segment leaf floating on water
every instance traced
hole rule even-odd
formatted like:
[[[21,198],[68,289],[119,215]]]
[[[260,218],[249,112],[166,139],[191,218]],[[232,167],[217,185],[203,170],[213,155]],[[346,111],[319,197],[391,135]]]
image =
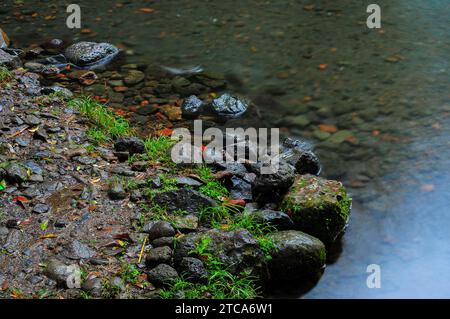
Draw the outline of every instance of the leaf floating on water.
[[[146,7],[142,8],[141,9],[140,7],[139,12],[146,13],[152,13],[156,10],[155,9]]]

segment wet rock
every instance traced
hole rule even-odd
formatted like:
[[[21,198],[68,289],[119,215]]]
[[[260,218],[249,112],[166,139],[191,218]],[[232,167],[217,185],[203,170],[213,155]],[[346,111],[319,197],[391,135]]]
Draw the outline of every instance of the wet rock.
[[[20,58],[16,56],[10,54],[1,49],[0,50],[0,66],[3,66],[9,69],[16,69],[20,67],[21,67],[22,64]]]
[[[170,264],[172,259],[172,249],[167,246],[161,246],[163,247],[159,247],[151,249],[149,253],[147,254],[146,258],[146,262],[147,266],[152,268],[156,266],[161,263]]]
[[[192,232],[197,230],[199,221],[198,217],[197,217],[193,215],[188,215],[184,216],[174,216],[173,219],[173,226],[178,230],[183,233]]]
[[[204,107],[204,102],[194,95],[192,95],[184,100],[181,108],[183,117],[189,119],[193,119],[199,116],[201,113]]]
[[[214,112],[221,117],[228,119],[236,118],[241,116],[247,111],[248,107],[248,103],[244,101],[239,98],[226,93],[221,96],[213,101],[211,105]]]
[[[145,75],[143,72],[136,70],[129,70],[123,80],[126,85],[133,85],[137,84],[141,82],[145,79]]]
[[[175,231],[173,227],[172,227],[170,223],[163,221],[159,221],[152,225],[151,227],[148,231],[148,233],[150,241],[151,241],[158,238],[165,237],[172,237],[175,235]]]
[[[155,194],[153,199],[154,203],[159,205],[165,208],[169,212],[174,212],[178,210],[182,210],[194,215],[199,214],[202,209],[213,206],[217,206],[216,201],[194,190],[190,189],[179,189]]]
[[[353,135],[353,133],[347,130],[342,130],[333,134],[331,137],[326,140],[327,143],[334,144],[341,144],[347,140],[347,139],[352,137]]]
[[[113,59],[119,54],[119,49],[111,44],[105,43],[83,42],[78,42],[68,47],[65,51],[65,55],[68,60],[72,63],[78,66],[88,68],[92,68],[104,65],[108,63]]]
[[[119,137],[116,141],[114,146],[116,151],[119,152],[128,152],[130,156],[134,155],[135,154],[140,154],[145,152],[145,146],[143,141],[135,137]]]
[[[177,186],[182,186],[182,187],[186,186],[193,187],[198,187],[203,185],[204,184],[200,181],[193,178],[180,176],[182,177],[176,177]]]
[[[273,282],[282,281],[289,281],[303,279],[318,273],[325,267],[326,257],[326,252],[324,244],[318,239],[302,232],[291,230],[281,231],[270,233],[268,237],[272,239],[275,247],[271,252],[272,259],[268,263],[271,279]]]
[[[83,282],[82,286],[82,290],[88,293],[94,297],[99,297],[101,296],[102,286],[102,280],[99,278],[95,278],[97,277],[93,278],[89,278]]]
[[[187,280],[194,283],[199,283],[203,284],[207,283],[208,279],[208,272],[204,266],[202,261],[199,259],[191,257],[184,257],[181,261],[178,270],[181,275]]]
[[[253,216],[257,222],[262,223],[268,224],[279,230],[287,230],[294,229],[294,223],[290,217],[285,213],[278,211],[270,210],[266,209],[268,210],[255,211],[250,214]]]
[[[40,93],[41,88],[39,80],[39,75],[35,73],[28,72],[23,75],[19,77],[19,82],[23,85],[24,89],[27,94],[35,96],[35,95],[39,95]]]
[[[6,177],[5,175],[6,179],[12,183],[21,183],[27,180],[28,178],[28,173],[26,169],[21,165],[16,163],[14,163],[5,168]]]
[[[157,112],[158,110],[155,106],[151,104],[148,104],[144,106],[137,109],[136,113],[143,116],[147,116]]]
[[[38,130],[34,132],[33,137],[35,139],[40,140],[46,142],[49,138],[45,130],[40,128]]]
[[[8,47],[10,44],[10,40],[6,33],[0,28],[0,49],[2,49]]]
[[[230,194],[231,198],[236,199],[252,200],[252,185],[248,182],[238,177],[234,176],[230,179],[231,186],[230,187]]]
[[[89,259],[95,256],[96,252],[88,246],[84,244],[77,240],[75,240],[70,243],[66,245],[64,250],[63,253],[64,256],[70,259],[76,260],[83,259]]]
[[[144,161],[137,161],[132,163],[131,167],[133,171],[143,172],[147,169],[148,165],[148,162]]]
[[[344,231],[348,221],[351,208],[351,199],[347,194],[345,189],[340,182],[325,179],[310,175],[305,175],[297,177],[292,187],[281,203],[281,210],[289,214],[298,229],[318,238],[326,244],[332,243]]]
[[[148,272],[148,281],[157,285],[162,285],[169,284],[175,280],[178,276],[178,274],[176,270],[170,266],[165,264],[160,264],[153,269]]]
[[[45,213],[49,211],[49,206],[44,204],[36,204],[33,208],[32,212],[36,214],[41,214]]]
[[[46,276],[53,280],[57,281],[57,284],[66,288],[71,288],[76,287],[77,283],[81,276],[81,271],[77,264],[67,265],[56,259],[53,259],[48,262],[44,272]]]
[[[238,274],[244,271],[248,272],[254,276],[264,281],[268,278],[267,268],[264,256],[259,247],[258,241],[254,239],[252,235],[246,230],[242,229],[238,229],[231,231],[212,229],[205,232],[192,233],[178,238],[175,246],[174,257],[175,263],[179,265],[184,257],[202,257],[192,255],[192,251],[196,249],[200,242],[207,240],[209,241],[207,249],[224,264],[231,273]]]
[[[50,39],[41,44],[40,47],[44,49],[47,53],[52,54],[58,54],[62,52],[65,48],[67,46],[65,42],[63,40],[59,39]]]
[[[160,107],[160,109],[161,113],[165,115],[168,119],[168,120],[172,122],[181,120],[182,116],[182,112],[180,108],[178,106],[166,105],[168,106],[164,106]]]
[[[29,115],[28,115],[24,118],[24,122],[30,126],[36,126],[42,123],[42,121],[36,116],[32,114]]]
[[[283,152],[281,157],[296,168],[296,172],[300,174],[310,174],[317,175],[320,173],[321,167],[318,157],[309,149],[307,144],[298,140],[287,138],[283,143]]]
[[[261,204],[278,201],[289,189],[293,183],[295,178],[295,168],[291,165],[283,161],[280,161],[278,171],[272,174],[260,174],[254,181],[252,187],[252,193],[255,201]],[[256,171],[258,174],[259,170]]]
[[[112,184],[108,190],[108,195],[110,199],[115,200],[122,200],[126,198],[127,198],[128,194],[127,193],[124,189],[122,184],[120,183],[112,183]]]
[[[45,87],[41,89],[41,94],[47,94],[45,95],[53,94],[57,94],[67,99],[73,97],[73,93],[68,89],[60,86],[55,85],[50,87]]]
[[[172,247],[174,242],[174,237],[161,237],[159,238],[154,239],[156,240],[151,241],[151,245],[154,247],[161,247],[165,246]]]

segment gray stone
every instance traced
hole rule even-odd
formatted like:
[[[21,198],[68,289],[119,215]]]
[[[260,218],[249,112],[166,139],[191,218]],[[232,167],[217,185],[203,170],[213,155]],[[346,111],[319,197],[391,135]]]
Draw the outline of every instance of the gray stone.
[[[236,118],[241,116],[247,111],[248,107],[248,103],[235,96],[231,95],[227,93],[212,101],[211,106],[214,112],[221,117],[228,119]]]
[[[73,64],[87,68],[92,68],[103,65],[107,64],[119,54],[120,50],[116,47],[110,44],[106,43],[82,42],[78,42],[68,47],[65,51],[65,55],[68,60]]]
[[[194,190],[190,189],[186,189],[182,189],[174,190],[155,194],[153,201],[157,204],[165,208],[169,212],[175,212],[179,210],[187,211],[188,213],[196,215],[200,213],[202,209],[213,206],[217,206],[216,201]]]
[[[172,227],[170,223],[163,221],[158,221],[149,229],[148,233],[150,241],[151,241],[157,238],[164,237],[172,237],[175,235],[175,231],[173,227]]]

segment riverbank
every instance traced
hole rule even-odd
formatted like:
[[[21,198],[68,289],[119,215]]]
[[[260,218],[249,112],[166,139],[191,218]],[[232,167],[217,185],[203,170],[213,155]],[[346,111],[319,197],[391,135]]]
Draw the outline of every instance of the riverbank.
[[[283,143],[282,154],[288,154],[276,174],[261,175],[258,163],[209,165],[176,165],[171,161],[170,150],[174,143],[169,137],[173,127],[189,127],[193,117],[210,119],[212,125],[222,117],[233,117],[257,111],[239,98],[211,90],[226,86],[225,80],[202,71],[188,78],[173,75],[167,80],[155,79],[155,73],[145,72],[137,65],[122,66],[122,74],[111,71],[73,70],[66,66],[43,66],[27,63],[19,51],[16,57],[7,52],[15,62],[1,72],[1,194],[2,213],[0,265],[6,271],[0,276],[1,297],[31,298],[253,298],[270,292],[270,287],[289,282],[299,286],[321,274],[326,264],[326,250],[345,230],[351,203],[341,183],[316,177],[320,170],[317,157],[301,142],[289,139]],[[109,94],[122,94],[121,99],[135,98],[119,91],[148,91],[149,98],[141,101],[136,111],[120,112],[123,100],[106,108],[103,93],[89,92],[97,82]],[[192,114],[192,101],[201,101],[205,106],[216,105],[220,112]],[[131,119],[137,113],[146,118],[146,125],[138,125]],[[33,74],[20,67],[35,67]],[[201,88],[194,100],[192,90]]]

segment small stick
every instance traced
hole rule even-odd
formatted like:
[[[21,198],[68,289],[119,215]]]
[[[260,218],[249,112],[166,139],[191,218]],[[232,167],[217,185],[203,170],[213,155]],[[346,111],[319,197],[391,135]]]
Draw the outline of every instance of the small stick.
[[[142,258],[145,247],[145,246],[147,239],[147,235],[144,239],[141,249],[139,256],[138,263],[138,264],[141,263]]]

